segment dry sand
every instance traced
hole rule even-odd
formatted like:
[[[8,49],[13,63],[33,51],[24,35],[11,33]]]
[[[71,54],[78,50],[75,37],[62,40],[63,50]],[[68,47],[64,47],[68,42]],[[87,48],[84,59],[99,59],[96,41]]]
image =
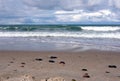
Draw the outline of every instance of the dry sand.
[[[7,51],[1,51],[0,54],[0,81],[120,81],[120,52],[107,52],[103,51],[91,50],[92,51],[87,51],[75,53],[71,52],[33,52]],[[53,79],[56,78],[57,77],[61,77],[60,79],[56,80]],[[49,57],[54,56],[58,58],[51,58]],[[110,66],[110,67],[107,66],[111,65]],[[52,79],[50,79],[51,77]]]

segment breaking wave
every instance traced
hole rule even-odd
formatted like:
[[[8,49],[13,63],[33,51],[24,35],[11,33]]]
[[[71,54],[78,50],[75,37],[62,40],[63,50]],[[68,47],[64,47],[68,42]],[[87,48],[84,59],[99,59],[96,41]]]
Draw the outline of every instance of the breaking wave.
[[[0,26],[0,37],[77,37],[92,38],[113,38],[120,39],[120,27],[118,26],[80,26],[64,25],[8,25],[8,26],[6,25],[4,26]]]
[[[94,26],[92,27],[80,27],[84,30],[91,31],[120,31],[120,27],[114,27],[110,26],[104,27],[105,26],[101,27],[102,26],[98,27],[99,26],[95,27]]]
[[[115,38],[120,39],[120,33],[116,32],[117,33],[88,33],[74,32],[0,32],[0,37],[78,37],[93,38]]]
[[[2,25],[4,26],[0,26],[0,31],[82,31],[80,30],[85,31],[83,30],[88,31],[120,31],[120,27],[118,26],[83,26],[69,25]]]

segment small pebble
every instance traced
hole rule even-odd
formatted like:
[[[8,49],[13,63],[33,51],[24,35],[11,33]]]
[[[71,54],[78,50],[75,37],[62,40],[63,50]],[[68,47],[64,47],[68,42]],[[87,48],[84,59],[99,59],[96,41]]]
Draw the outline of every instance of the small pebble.
[[[115,65],[108,65],[109,68],[117,68],[117,66]]]
[[[65,62],[64,61],[60,61],[59,64],[65,64]]]
[[[25,66],[21,66],[19,67],[23,67]]]
[[[57,59],[59,57],[53,56],[51,56],[50,59]]]
[[[82,71],[89,71],[86,69],[82,69]]]
[[[33,77],[32,75],[32,79],[35,79],[34,75]]]
[[[10,64],[7,65],[10,66]]]
[[[55,63],[55,61],[53,60],[49,60],[50,63]]]
[[[89,73],[85,73],[83,76],[83,78],[89,78],[91,77],[87,74]]]
[[[11,78],[9,77],[5,78],[7,79]]]
[[[111,73],[107,71],[106,71],[105,73]]]
[[[23,62],[22,62],[21,64],[27,64]]]
[[[116,76],[119,78],[120,78],[120,76]]]
[[[10,63],[14,63],[12,60]]]
[[[72,79],[72,81],[77,81],[74,79]]]
[[[18,70],[14,70],[12,71],[16,71]]]
[[[34,59],[37,61],[42,61],[44,59],[38,58]]]

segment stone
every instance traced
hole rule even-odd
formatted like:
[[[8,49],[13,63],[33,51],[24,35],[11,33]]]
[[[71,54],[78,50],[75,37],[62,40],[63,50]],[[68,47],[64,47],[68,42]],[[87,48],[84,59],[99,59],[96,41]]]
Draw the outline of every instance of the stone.
[[[53,56],[51,56],[50,59],[57,59],[59,57]]]
[[[50,63],[55,63],[55,61],[53,60],[49,60]]]
[[[37,61],[43,61],[43,59],[39,58],[34,59]]]
[[[108,65],[109,68],[117,68],[117,66],[115,65]]]
[[[65,62],[64,61],[60,61],[59,64],[65,64]]]
[[[86,69],[82,69],[82,71],[89,71]]]
[[[89,78],[91,77],[87,74],[89,73],[85,73],[83,76],[83,78]]]

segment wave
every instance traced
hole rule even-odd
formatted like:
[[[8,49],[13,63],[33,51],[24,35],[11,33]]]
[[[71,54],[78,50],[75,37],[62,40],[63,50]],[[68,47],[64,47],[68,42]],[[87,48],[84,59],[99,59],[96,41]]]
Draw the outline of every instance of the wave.
[[[78,38],[76,37],[90,38],[113,38],[120,39],[120,32],[112,33],[88,33],[74,32],[0,32],[0,37],[74,37]]]
[[[10,25],[6,26],[6,25],[4,26],[0,26],[0,37],[77,37],[92,38],[113,38],[120,39],[120,27],[118,26],[82,26],[66,25]]]
[[[35,25],[29,25],[23,26],[25,25],[18,26],[14,26],[10,25],[8,26],[0,26],[0,31],[81,31],[82,30],[81,27],[77,26],[68,26],[66,25],[67,26],[61,25],[37,25],[39,26]]]
[[[34,31],[98,31],[96,32],[101,31],[105,32],[112,31],[120,31],[120,27],[118,26],[82,26],[68,25],[10,25],[6,26],[7,25],[3,26],[0,26],[0,31],[31,31],[29,32]]]
[[[105,31],[103,32],[108,31],[120,31],[120,27],[117,27],[113,26],[115,27],[109,26],[105,26],[101,27],[100,25],[100,27],[96,26],[97,27],[93,26],[90,26],[86,27],[81,27],[81,29],[89,31]]]

